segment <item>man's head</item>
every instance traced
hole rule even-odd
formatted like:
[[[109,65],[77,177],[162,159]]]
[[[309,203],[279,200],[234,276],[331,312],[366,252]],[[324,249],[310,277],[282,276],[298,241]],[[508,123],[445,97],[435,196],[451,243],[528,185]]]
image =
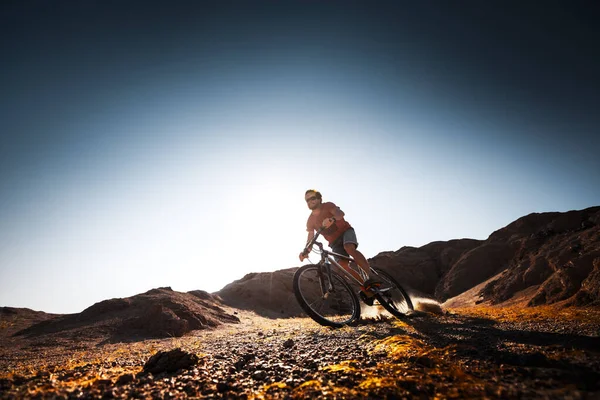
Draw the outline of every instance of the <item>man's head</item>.
[[[321,193],[316,190],[312,189],[310,189],[305,192],[305,200],[309,209],[313,210],[320,206],[322,199]]]

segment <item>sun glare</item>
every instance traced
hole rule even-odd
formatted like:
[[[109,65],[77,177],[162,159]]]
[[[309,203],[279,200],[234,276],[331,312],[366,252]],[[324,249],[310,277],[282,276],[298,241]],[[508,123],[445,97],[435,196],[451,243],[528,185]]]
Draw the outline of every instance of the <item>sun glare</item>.
[[[196,264],[205,266],[191,269],[195,275],[186,279],[196,281],[194,288],[215,291],[251,272],[266,272],[299,266],[298,256],[306,240],[305,226],[309,211],[304,202],[304,186],[293,184],[293,179],[263,169],[252,171],[243,171],[238,176],[230,177],[226,188],[217,194],[220,202],[218,207],[220,215],[210,217],[219,223],[211,231],[201,250],[198,250]],[[182,286],[191,286],[192,282],[181,282]]]
[[[259,249],[269,255],[280,254],[282,259],[289,259],[291,254],[285,254],[292,249],[298,249],[295,253],[299,252],[306,238],[305,224],[309,211],[304,204],[302,191],[290,185],[286,185],[282,180],[270,178],[268,179],[261,179],[259,183],[245,188],[244,199],[236,214],[234,223],[243,231],[249,245],[254,249]]]

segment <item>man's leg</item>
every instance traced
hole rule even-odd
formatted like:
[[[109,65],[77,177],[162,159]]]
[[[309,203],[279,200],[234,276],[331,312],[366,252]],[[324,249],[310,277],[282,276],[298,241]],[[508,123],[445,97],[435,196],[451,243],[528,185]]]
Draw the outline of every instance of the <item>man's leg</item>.
[[[363,279],[361,275],[349,266],[349,262],[346,260],[342,259],[338,259],[337,261],[340,265],[341,266],[356,279],[360,282],[363,282]]]
[[[364,256],[361,252],[357,250],[356,244],[352,243],[345,243],[344,246],[345,251],[352,257],[360,268],[365,272],[368,277],[370,277],[370,267],[368,262]]]
[[[330,244],[332,251],[335,253],[347,256],[350,255],[345,251],[344,240],[348,240],[356,242],[355,235],[349,235],[345,234],[333,243]],[[348,261],[341,258],[336,257],[336,260],[344,270],[351,274],[357,281],[362,283],[364,279],[355,269],[351,268]]]

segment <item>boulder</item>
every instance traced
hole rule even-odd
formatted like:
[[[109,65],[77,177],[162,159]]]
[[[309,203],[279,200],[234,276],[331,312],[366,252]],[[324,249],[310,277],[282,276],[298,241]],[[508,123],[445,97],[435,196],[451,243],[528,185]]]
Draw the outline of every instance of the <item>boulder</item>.
[[[155,374],[164,373],[172,373],[181,370],[191,369],[200,362],[200,358],[195,354],[187,352],[179,348],[168,351],[162,351],[155,354],[146,362],[143,368],[143,372]]]

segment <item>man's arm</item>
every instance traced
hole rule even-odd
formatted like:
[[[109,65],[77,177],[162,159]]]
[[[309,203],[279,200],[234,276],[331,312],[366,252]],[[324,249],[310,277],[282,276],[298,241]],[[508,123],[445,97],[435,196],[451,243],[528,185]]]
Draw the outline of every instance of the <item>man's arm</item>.
[[[312,230],[308,230],[308,235],[306,243],[308,244],[314,238],[315,234],[314,230],[310,229]],[[302,261],[306,258],[308,257],[308,253],[312,250],[312,246],[309,246],[311,247],[307,249],[308,251],[306,255],[304,252],[304,251],[300,253],[299,257],[300,261]]]
[[[306,240],[307,245],[315,236],[315,234],[314,230],[309,230],[308,233],[307,242]]]

